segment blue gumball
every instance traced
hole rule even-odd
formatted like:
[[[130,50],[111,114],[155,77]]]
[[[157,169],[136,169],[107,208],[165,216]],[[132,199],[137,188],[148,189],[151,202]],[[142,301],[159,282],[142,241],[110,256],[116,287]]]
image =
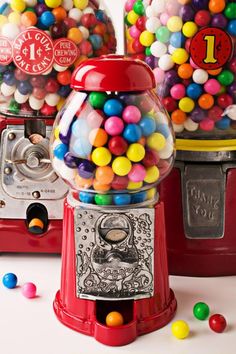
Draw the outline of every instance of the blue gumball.
[[[139,125],[141,128],[143,136],[148,136],[155,132],[156,128],[156,124],[155,120],[151,117],[147,115],[148,116],[144,116],[139,123]]]
[[[115,205],[129,205],[131,202],[131,195],[126,193],[124,194],[115,194],[113,197],[113,201]]]
[[[87,159],[90,154],[92,150],[92,145],[91,145],[86,137],[81,137],[77,139],[76,139],[70,147],[71,152],[77,157]]]
[[[53,152],[55,157],[59,159],[60,160],[64,160],[64,157],[65,155],[68,151],[68,145],[61,143],[62,144],[58,144],[54,149]]]
[[[178,48],[182,47],[185,41],[185,37],[184,36],[181,32],[176,32],[172,34],[170,38],[170,43],[173,47]]]
[[[229,128],[230,128],[231,120],[228,116],[224,116],[221,120],[217,121],[215,125],[218,129],[225,130]]]
[[[73,136],[78,137],[87,137],[89,133],[89,128],[88,124],[86,120],[82,118],[79,118],[73,123],[72,128],[72,132]]]
[[[108,99],[104,105],[104,113],[108,116],[121,116],[123,110],[123,106],[121,102],[117,99]]]
[[[127,125],[124,130],[123,135],[124,138],[129,142],[133,143],[138,141],[142,136],[142,131],[139,125],[135,124],[127,124]]]
[[[229,21],[227,28],[227,32],[228,31],[230,35],[235,36],[236,36],[236,19]]]
[[[13,273],[8,273],[4,275],[2,281],[3,284],[6,288],[11,289],[15,288],[17,284],[17,276]]]
[[[156,132],[160,133],[167,139],[169,137],[170,133],[170,129],[168,125],[163,123],[157,123]]]
[[[102,37],[101,36],[97,34],[92,34],[94,35],[90,35],[88,39],[89,39],[90,43],[91,43],[94,50],[98,50],[102,47],[103,43]]]
[[[132,195],[131,200],[131,204],[136,204],[141,203],[145,201],[147,197],[147,193],[144,191],[140,192],[139,192]]]
[[[193,83],[189,85],[188,86],[186,92],[188,97],[189,97],[195,100],[199,98],[201,95],[203,91],[202,86],[198,84],[194,83]]]
[[[80,192],[79,195],[79,200],[83,203],[89,204],[93,204],[94,202],[94,195],[92,193],[84,192]]]
[[[43,26],[46,26],[44,27],[48,28],[54,24],[56,20],[55,17],[51,11],[46,11],[41,15],[40,20]]]

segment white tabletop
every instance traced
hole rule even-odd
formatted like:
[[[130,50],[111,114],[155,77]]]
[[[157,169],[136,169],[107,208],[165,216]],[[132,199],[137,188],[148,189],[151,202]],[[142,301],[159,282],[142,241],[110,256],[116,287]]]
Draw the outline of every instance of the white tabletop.
[[[170,277],[171,288],[175,291],[178,302],[178,310],[174,320],[182,319],[188,322],[192,333],[186,340],[178,340],[172,336],[170,324],[158,331],[140,337],[133,343],[123,347],[107,347],[95,341],[95,339],[75,332],[62,325],[57,319],[53,312],[52,303],[60,282],[60,256],[32,255],[0,255],[0,279],[6,272],[14,272],[19,278],[19,287],[11,290],[5,288],[0,283],[0,354],[105,354],[109,353],[116,354],[142,354],[146,353],[151,354],[236,354],[236,277],[204,278]],[[209,329],[207,321],[197,321],[192,314],[193,305],[199,301],[205,301],[210,307],[213,313],[222,313],[228,320],[228,330],[221,334],[216,334]],[[37,285],[39,298],[28,300],[22,296],[20,286],[30,280]]]

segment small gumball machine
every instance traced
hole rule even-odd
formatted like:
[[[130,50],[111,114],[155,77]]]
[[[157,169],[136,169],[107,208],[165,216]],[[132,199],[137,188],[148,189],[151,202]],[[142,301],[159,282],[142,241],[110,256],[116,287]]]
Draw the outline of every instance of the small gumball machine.
[[[175,167],[160,187],[160,195],[165,204],[165,215],[168,220],[172,218],[173,223],[167,223],[167,243],[170,272],[174,274],[199,276],[236,275],[236,251],[234,211],[236,207],[235,189],[236,183],[236,84],[235,80],[236,70],[236,2],[229,0],[195,0],[185,1],[161,0],[139,1],[133,2],[128,0],[126,4],[127,50],[130,55],[140,56],[153,68],[158,86],[157,91],[172,120],[177,137],[177,155]],[[139,24],[141,16],[143,20],[143,28]]]
[[[12,0],[6,1],[0,0],[0,252],[36,252],[59,253],[61,249],[63,204],[68,188],[52,169],[49,153],[49,140],[55,116],[58,111],[71,91],[70,84],[72,71],[80,62],[92,57],[115,52],[116,44],[114,29],[110,19],[97,1],[79,0],[70,1],[54,0]]]
[[[165,236],[165,227],[163,203],[159,203],[156,186],[169,172],[172,166],[174,155],[174,141],[172,129],[166,114],[153,90],[155,83],[154,77],[149,67],[141,61],[117,56],[110,56],[97,59],[91,59],[79,66],[72,75],[72,92],[56,119],[52,139],[52,162],[55,170],[72,188],[64,204],[62,263],[61,287],[54,300],[54,309],[58,318],[62,323],[79,332],[93,336],[102,343],[113,346],[124,345],[131,342],[139,335],[153,331],[167,324],[173,318],[176,308],[176,302],[173,292],[169,289]],[[58,131],[64,140],[58,139]]]

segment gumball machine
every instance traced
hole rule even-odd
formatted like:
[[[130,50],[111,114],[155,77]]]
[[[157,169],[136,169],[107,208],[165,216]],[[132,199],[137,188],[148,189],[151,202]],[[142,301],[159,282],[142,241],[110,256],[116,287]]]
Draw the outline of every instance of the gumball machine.
[[[157,84],[157,91],[164,106],[170,115],[177,138],[177,154],[175,166],[171,173],[160,186],[160,195],[165,204],[165,214],[167,219],[172,218],[173,222],[166,225],[170,272],[174,274],[200,276],[236,275],[236,252],[234,212],[236,205],[235,191],[236,179],[236,124],[236,85],[235,81],[236,67],[236,1],[218,0],[192,0],[188,1],[154,0],[152,1],[126,1],[126,18],[127,52],[133,56],[141,56],[153,69]]]
[[[54,300],[54,310],[59,320],[67,326],[77,331],[94,337],[104,344],[115,346],[128,344],[138,336],[155,330],[167,324],[172,318],[176,309],[176,302],[173,292],[169,289],[165,236],[165,227],[163,203],[159,202],[156,186],[169,172],[172,166],[174,155],[174,138],[168,117],[153,89],[155,85],[154,77],[149,67],[140,61],[118,56],[108,56],[97,59],[91,59],[81,64],[74,72],[71,86],[74,90],[56,118],[51,144],[52,150],[52,163],[55,170],[69,185],[71,190],[67,197],[64,207],[61,287]]]
[[[71,92],[70,84],[71,74],[75,67],[87,58],[115,52],[116,44],[114,29],[110,19],[97,1],[77,0],[47,0],[43,1],[31,0],[16,0],[4,1],[0,0],[0,150],[0,252],[61,252],[63,201],[68,191],[67,187],[52,169],[49,153],[49,140],[55,116],[62,106],[66,98]]]

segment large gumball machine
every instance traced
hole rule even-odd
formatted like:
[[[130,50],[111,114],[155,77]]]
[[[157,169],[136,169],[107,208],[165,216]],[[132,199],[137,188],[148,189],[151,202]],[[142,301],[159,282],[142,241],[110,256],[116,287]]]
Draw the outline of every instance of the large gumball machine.
[[[98,1],[76,0],[47,0],[43,1],[31,0],[18,0],[4,1],[0,0],[0,163],[0,252],[61,252],[63,204],[68,188],[52,169],[49,153],[49,140],[55,116],[71,91],[70,84],[71,74],[75,67],[87,58],[115,52],[116,44],[114,29],[110,20],[105,11],[101,9]]]
[[[65,202],[64,211],[61,287],[54,300],[54,309],[59,321],[77,331],[94,337],[102,343],[113,346],[129,344],[138,336],[160,328],[171,320],[176,310],[176,302],[173,292],[169,289],[166,249],[164,212],[163,203],[159,202],[156,186],[169,172],[172,166],[174,155],[174,139],[169,120],[154,91],[155,83],[154,77],[149,67],[144,62],[118,56],[110,56],[89,60],[78,67],[72,77],[72,85],[73,91],[56,118],[52,140],[52,163],[55,170],[69,185],[71,190]]]
[[[236,251],[234,211],[236,207],[235,189],[236,185],[236,84],[235,80],[236,68],[236,1],[214,0],[181,0],[128,1],[126,5],[126,24],[127,52],[133,56],[139,56],[151,66],[156,77],[157,91],[172,120],[177,137],[177,155],[175,167],[160,187],[160,195],[165,204],[165,214],[167,219],[172,219],[172,223],[166,224],[170,272],[174,274],[202,276],[230,275],[236,273]]]

